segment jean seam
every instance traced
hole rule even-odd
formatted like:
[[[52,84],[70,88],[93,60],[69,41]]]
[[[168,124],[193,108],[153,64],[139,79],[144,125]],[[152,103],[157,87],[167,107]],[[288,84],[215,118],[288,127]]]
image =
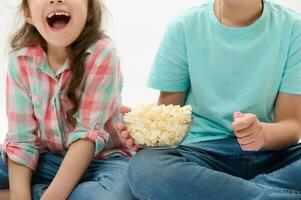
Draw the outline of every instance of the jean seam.
[[[301,191],[294,190],[285,188],[271,187],[275,192],[284,192],[288,193],[301,194]]]
[[[132,193],[135,198],[138,198],[142,200],[151,200],[149,198],[145,198],[145,197],[139,194],[135,191],[132,190]]]
[[[271,189],[276,192],[284,192],[294,194],[301,194],[301,191],[289,189],[285,188],[275,187],[267,185],[265,185],[263,186]],[[248,180],[251,182],[257,185],[262,185],[262,184],[254,182],[253,180]]]
[[[188,163],[188,162],[191,163],[196,163],[194,161],[186,157],[180,150],[176,148],[174,151],[174,153],[180,154],[178,155],[185,159],[185,162]]]
[[[235,154],[227,155],[215,155],[218,157],[222,159],[240,159],[242,157],[242,153],[233,153]],[[197,150],[195,151],[201,150],[203,150],[207,152],[212,152],[210,151],[212,150],[208,151],[208,149],[201,149],[194,146],[186,145],[181,145],[180,148],[181,146],[186,147],[190,149]],[[178,151],[178,148],[177,149]]]
[[[251,166],[250,168],[251,163],[250,165],[251,162],[249,158],[244,158],[245,167],[244,165],[245,171],[245,179],[250,179],[251,175]]]
[[[137,193],[135,188],[133,184],[131,183],[129,179],[128,180],[129,186],[133,196],[136,198],[138,198],[144,200],[150,200],[150,199],[145,197],[140,194]]]
[[[101,182],[102,182],[105,177],[106,176],[102,173],[100,173],[95,181],[97,182],[99,187],[102,189],[103,187]]]

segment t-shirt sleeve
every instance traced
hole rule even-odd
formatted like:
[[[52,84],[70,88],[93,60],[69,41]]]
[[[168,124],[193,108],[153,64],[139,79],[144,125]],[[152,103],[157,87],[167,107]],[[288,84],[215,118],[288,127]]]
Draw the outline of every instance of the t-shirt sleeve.
[[[279,91],[284,93],[301,95],[301,21],[300,19],[297,23],[296,21],[292,34],[291,41],[289,50],[286,64],[283,75],[282,80]]]
[[[189,87],[190,80],[189,79],[188,63],[184,31],[183,26],[178,20],[173,20],[168,26],[166,30],[162,41],[156,55],[150,74],[147,85],[151,88],[156,89],[161,91],[172,92],[181,92],[186,91]]]

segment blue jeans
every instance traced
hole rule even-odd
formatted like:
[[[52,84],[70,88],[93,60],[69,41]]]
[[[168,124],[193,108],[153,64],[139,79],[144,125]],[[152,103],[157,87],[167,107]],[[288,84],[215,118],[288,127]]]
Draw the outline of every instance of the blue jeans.
[[[146,149],[139,152],[131,159],[128,171],[128,179],[130,187],[135,198],[145,200],[223,200],[236,200],[240,199],[247,200],[301,200],[301,144],[296,145],[283,151],[268,151],[248,152],[242,151],[235,138],[229,138],[221,140],[201,142],[188,145],[179,146],[178,148],[161,150],[151,149]]]
[[[93,160],[79,182],[70,195],[68,199],[71,200],[132,200],[133,198],[126,180],[126,174],[128,166],[128,158],[120,156],[113,157],[102,160]],[[39,200],[45,191],[55,176],[63,160],[63,157],[47,153],[44,153],[40,155],[38,167],[32,178],[32,200]],[[0,189],[9,189],[7,166],[0,159]]]

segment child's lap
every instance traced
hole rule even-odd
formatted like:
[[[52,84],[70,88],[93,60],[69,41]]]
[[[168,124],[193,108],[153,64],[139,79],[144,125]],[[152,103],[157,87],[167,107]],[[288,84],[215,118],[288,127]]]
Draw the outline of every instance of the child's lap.
[[[127,184],[126,174],[128,165],[128,158],[120,156],[116,156],[102,160],[92,160],[89,166],[79,183],[73,191],[74,195],[71,193],[70,199],[77,199],[81,194],[86,196],[96,196],[102,194],[102,195],[106,194],[106,196],[119,196],[130,194]],[[33,199],[40,197],[47,188],[55,176],[63,159],[63,157],[47,153],[40,154],[39,163],[36,171],[33,175],[32,184]],[[0,189],[6,189],[9,187],[8,182],[8,172],[7,167],[5,163],[1,157],[0,160]],[[73,166],[76,167],[76,162]]]

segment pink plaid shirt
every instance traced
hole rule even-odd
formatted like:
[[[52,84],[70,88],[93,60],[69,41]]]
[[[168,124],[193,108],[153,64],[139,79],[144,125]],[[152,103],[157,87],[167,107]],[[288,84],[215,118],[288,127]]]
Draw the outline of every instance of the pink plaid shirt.
[[[33,170],[37,169],[36,168],[40,153],[45,152],[49,152],[60,155],[65,155],[68,149],[72,143],[80,139],[86,139],[95,142],[95,156],[98,160],[107,156],[122,155],[130,156],[130,152],[126,149],[119,136],[115,128],[119,119],[119,108],[121,96],[122,79],[118,57],[110,39],[103,39],[94,44],[87,50],[88,56],[86,60],[84,81],[82,87],[82,91],[81,104],[75,117],[77,121],[77,125],[74,129],[66,122],[66,112],[70,109],[71,105],[66,97],[65,92],[66,86],[71,74],[70,66],[68,61],[55,74],[50,68],[48,64],[46,54],[40,45],[27,47],[10,53],[9,58],[7,85],[7,110],[9,129],[3,147],[3,154],[5,158],[9,157],[12,160]]]

